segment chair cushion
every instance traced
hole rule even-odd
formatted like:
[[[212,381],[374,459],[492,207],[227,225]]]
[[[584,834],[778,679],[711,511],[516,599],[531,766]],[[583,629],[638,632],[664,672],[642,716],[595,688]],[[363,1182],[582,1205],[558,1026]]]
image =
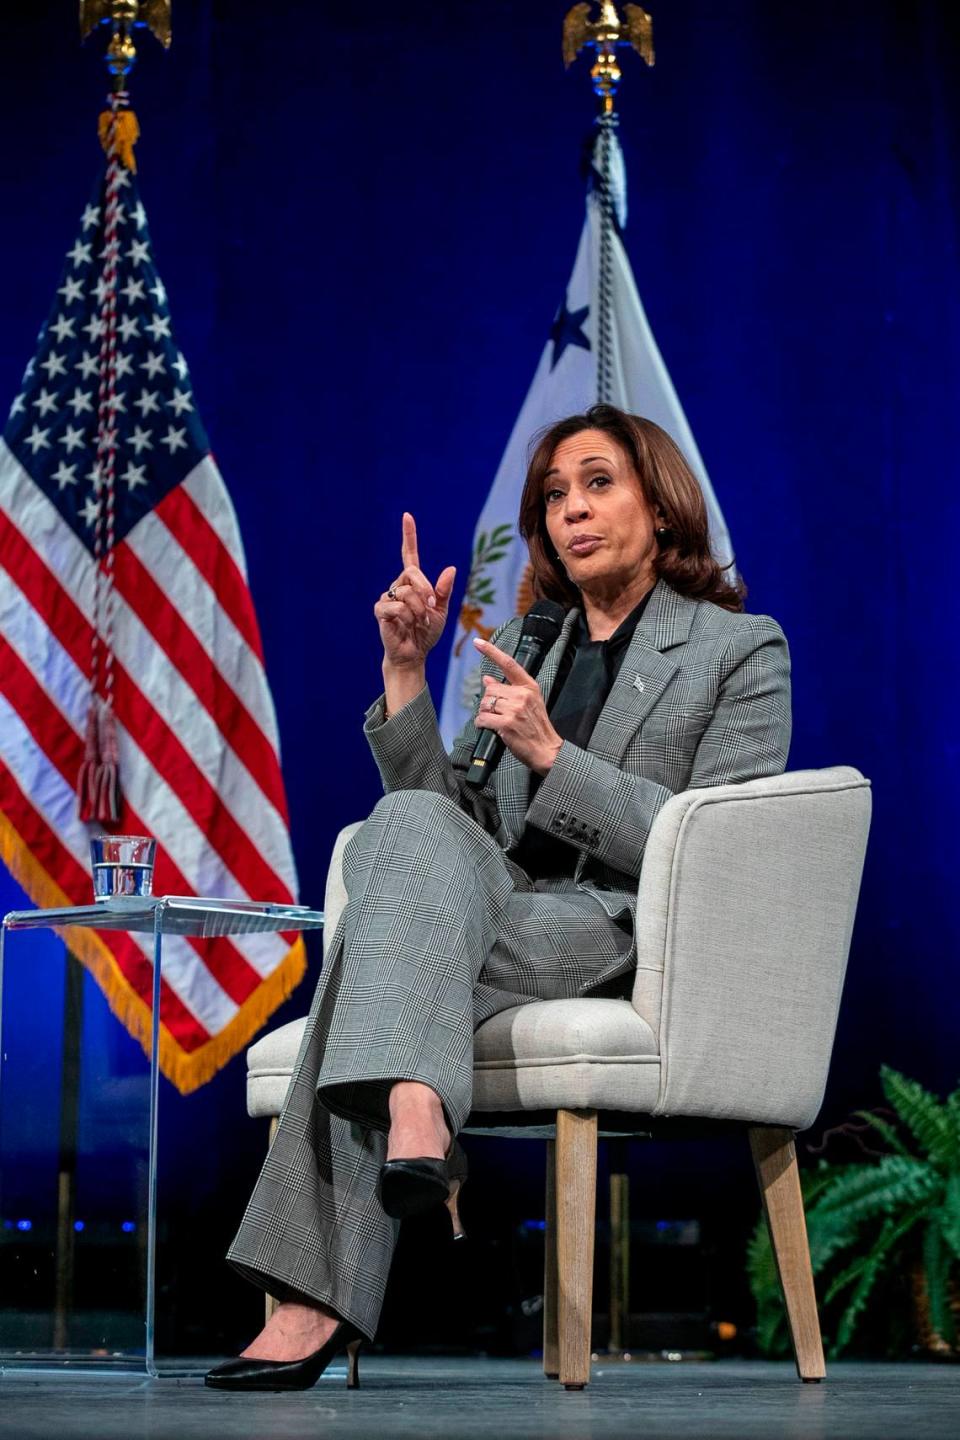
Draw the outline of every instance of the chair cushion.
[[[655,1034],[627,1000],[586,998],[535,1002],[500,1012],[480,1027],[475,1036],[474,1110],[499,1112],[564,1108],[615,1109],[648,1113],[657,1102],[660,1068]]]
[[[250,1046],[247,1052],[247,1113],[253,1117],[274,1117],[280,1114],[308,1018],[302,1017],[269,1032]]]
[[[500,1111],[552,1108],[598,1108],[649,1111],[656,1101],[659,1085],[659,1064],[653,1032],[627,1001],[590,998],[533,1002],[498,1013],[478,1029],[475,1040],[475,1110]],[[248,1049],[247,1105],[250,1116],[274,1116],[280,1113],[306,1024],[305,1018],[291,1022],[265,1035]]]

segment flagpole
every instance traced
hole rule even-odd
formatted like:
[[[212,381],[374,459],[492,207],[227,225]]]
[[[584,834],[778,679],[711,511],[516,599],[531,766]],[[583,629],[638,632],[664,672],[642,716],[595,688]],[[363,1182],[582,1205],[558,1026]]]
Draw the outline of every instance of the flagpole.
[[[650,67],[655,63],[652,18],[640,6],[629,4],[622,6],[622,14],[613,0],[602,0],[598,19],[592,23],[587,17],[591,6],[583,3],[575,5],[565,17],[563,29],[563,53],[565,65],[568,69],[584,48],[592,48],[596,57],[590,73],[598,103],[597,127],[599,132],[600,165],[599,171],[600,243],[598,267],[598,296],[596,397],[599,403],[610,403],[612,396],[612,254],[616,217],[611,170],[611,157],[618,120],[615,101],[622,75],[617,58],[617,49],[625,47],[633,48]]]
[[[102,253],[100,336],[94,542],[94,581],[90,702],[87,720],[83,760],[77,782],[79,819],[109,824],[119,821],[121,805],[118,744],[113,706],[114,550],[116,509],[117,407],[117,281],[119,258],[120,187],[126,183],[125,172],[137,170],[133,150],[139,136],[137,117],[130,108],[125,79],[137,61],[134,30],[149,27],[167,49],[171,43],[170,0],[80,0],[80,40],[84,40],[100,25],[112,29],[104,60],[112,81],[107,110],[100,115],[98,130],[101,143],[108,158],[104,195],[104,245]]]
[[[588,20],[589,4],[576,4],[565,17],[563,31],[563,56],[568,69],[586,46],[593,49],[596,57],[590,73],[598,103],[596,123],[599,134],[599,227],[596,401],[607,404],[612,401],[613,245],[617,221],[611,162],[614,140],[619,121],[615,101],[622,74],[617,59],[617,48],[632,47],[650,67],[655,63],[651,17],[637,5],[623,5],[621,14],[612,0],[603,0],[596,23]],[[608,1141],[610,1152],[610,1255],[608,1356],[629,1360],[628,1335],[630,1304],[630,1213],[626,1139]]]
[[[84,988],[84,971],[80,960],[66,947],[61,1062],[61,1095],[58,1152],[57,1211],[52,1345],[56,1351],[68,1348],[74,1281],[76,1177]],[[129,168],[133,168],[133,146],[139,133],[135,116],[127,108],[126,77],[137,61],[133,30],[148,26],[167,49],[171,42],[170,0],[80,0],[79,22],[82,42],[99,26],[110,26],[112,32],[103,58],[111,78],[111,110],[100,118],[100,137],[109,155],[118,152]],[[95,632],[91,715],[95,714],[98,649],[102,638]],[[90,817],[104,820],[117,817],[100,814]],[[110,671],[108,648],[107,685],[109,695]]]

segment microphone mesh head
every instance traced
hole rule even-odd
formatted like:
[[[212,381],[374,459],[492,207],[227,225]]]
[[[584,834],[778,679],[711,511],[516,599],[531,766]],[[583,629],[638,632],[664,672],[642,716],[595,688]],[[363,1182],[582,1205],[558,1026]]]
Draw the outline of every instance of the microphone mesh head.
[[[534,636],[546,646],[552,645],[559,635],[566,613],[566,607],[559,603],[548,599],[537,600],[524,617],[522,624],[522,635]]]

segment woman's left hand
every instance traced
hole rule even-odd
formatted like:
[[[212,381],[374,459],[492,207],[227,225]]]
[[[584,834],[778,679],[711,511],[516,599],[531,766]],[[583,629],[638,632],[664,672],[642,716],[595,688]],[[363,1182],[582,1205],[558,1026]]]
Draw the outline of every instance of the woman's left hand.
[[[482,678],[485,689],[474,723],[479,729],[488,728],[498,732],[506,746],[518,760],[540,775],[545,775],[551,767],[562,745],[562,738],[551,725],[544,700],[536,681],[509,655],[487,641],[475,639],[474,644],[481,654],[502,669],[505,679],[501,682],[486,674]]]

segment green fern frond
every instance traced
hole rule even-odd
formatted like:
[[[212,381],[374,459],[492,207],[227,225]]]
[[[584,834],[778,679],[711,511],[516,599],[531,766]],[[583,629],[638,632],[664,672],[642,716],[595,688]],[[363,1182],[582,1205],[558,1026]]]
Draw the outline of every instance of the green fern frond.
[[[956,1171],[949,1178],[945,1187],[941,1226],[944,1241],[956,1260],[960,1260],[960,1171]]]
[[[818,1217],[835,1216],[843,1224],[849,1226],[882,1214],[891,1214],[905,1205],[918,1205],[929,1201],[943,1186],[943,1178],[925,1161],[889,1154],[874,1165],[851,1167],[841,1174],[823,1191],[815,1205],[813,1213],[819,1212]]]
[[[823,1297],[823,1304],[826,1305],[832,1302],[842,1291],[859,1278],[870,1261],[870,1254],[860,1255],[831,1281]]]
[[[856,1241],[859,1233],[859,1223],[847,1223],[844,1216],[811,1208],[807,1218],[807,1227],[812,1269],[815,1275],[820,1274],[836,1254],[846,1249]]]
[[[885,1096],[904,1125],[910,1130],[932,1162],[942,1168],[954,1168],[960,1163],[960,1137],[946,1110],[935,1097],[918,1083],[887,1066],[882,1066],[880,1076]]]
[[[833,1353],[839,1355],[849,1343],[888,1253],[921,1218],[921,1212],[912,1212],[898,1222],[890,1218],[886,1221],[869,1255],[856,1262],[859,1278],[845,1310],[838,1323]]]
[[[878,1263],[885,1256],[892,1246],[923,1218],[924,1211],[915,1211],[896,1222],[888,1219],[877,1235],[870,1249],[865,1253],[860,1254],[841,1272],[833,1278],[824,1296],[824,1304],[828,1304],[839,1294],[857,1279],[868,1268]]]
[[[956,1340],[956,1329],[951,1309],[948,1284],[951,1262],[951,1256],[944,1242],[941,1226],[935,1216],[926,1226],[923,1239],[923,1264],[931,1326],[936,1333],[950,1344]]]
[[[762,1213],[748,1243],[747,1254],[747,1273],[752,1292],[755,1297],[777,1287],[778,1281],[777,1268],[765,1218]]]
[[[947,1097],[944,1105],[944,1109],[954,1134],[958,1152],[960,1152],[960,1087]]]

